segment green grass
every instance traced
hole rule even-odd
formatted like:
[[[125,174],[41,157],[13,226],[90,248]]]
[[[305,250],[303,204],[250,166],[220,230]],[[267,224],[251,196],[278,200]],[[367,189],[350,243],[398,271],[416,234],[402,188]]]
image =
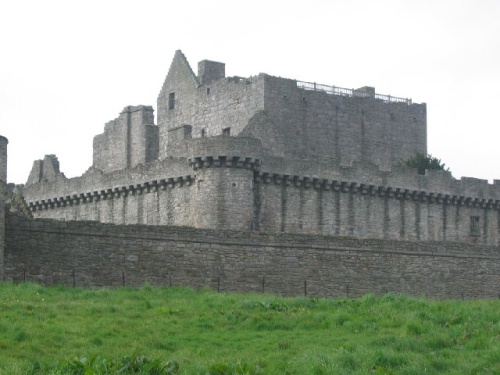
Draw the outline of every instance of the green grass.
[[[370,295],[357,299],[285,298],[264,294],[233,294],[183,288],[155,288],[151,287],[95,290],[63,287],[46,287],[28,283],[20,284],[0,283],[0,374],[126,374],[130,373],[153,374],[301,374],[500,374],[500,300],[452,301],[434,301],[393,295],[379,296]]]

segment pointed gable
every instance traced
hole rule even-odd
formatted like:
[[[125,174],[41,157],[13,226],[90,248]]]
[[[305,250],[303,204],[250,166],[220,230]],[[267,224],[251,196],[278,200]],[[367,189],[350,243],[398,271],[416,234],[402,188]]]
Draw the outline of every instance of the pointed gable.
[[[162,96],[166,90],[180,88],[187,86],[191,86],[197,88],[199,84],[198,80],[185,56],[180,49],[175,52],[175,53],[168,72],[164,82],[159,96]]]
[[[165,125],[167,121],[168,111],[172,109],[178,103],[193,95],[199,86],[198,80],[185,56],[181,50],[177,50],[175,54],[157,100],[158,116],[158,125]]]

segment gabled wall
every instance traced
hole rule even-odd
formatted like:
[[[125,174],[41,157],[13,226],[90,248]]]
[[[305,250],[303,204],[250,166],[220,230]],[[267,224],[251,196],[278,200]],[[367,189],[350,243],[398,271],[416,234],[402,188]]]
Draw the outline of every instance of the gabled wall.
[[[179,136],[179,129],[186,125],[191,126],[191,134],[185,139],[208,137],[222,135],[225,129],[229,129],[230,136],[238,136],[246,126],[253,115],[264,108],[264,83],[261,76],[244,79],[237,77],[226,78],[221,77],[224,72],[219,63],[204,61],[200,66],[200,78],[194,74],[187,60],[180,50],[175,55],[157,101],[158,113],[158,124],[160,128],[160,159],[170,156],[180,156],[178,144]],[[220,68],[213,71],[206,66],[215,64]],[[174,102],[170,101],[173,94]]]
[[[199,63],[198,78],[194,73],[182,52],[177,51],[158,98],[158,123],[160,127],[160,158],[171,156],[181,156],[178,141],[183,134],[185,139],[222,135],[255,137],[260,140],[268,153],[277,156],[286,156],[307,159],[330,159],[333,164],[350,166],[353,162],[369,161],[386,170],[418,153],[427,154],[426,124],[426,104],[414,104],[410,101],[400,102],[387,102],[371,88],[361,88],[348,95],[335,95],[319,90],[309,90],[299,87],[296,80],[274,77],[264,74],[248,78],[224,78],[224,64],[205,60]],[[189,135],[184,131],[186,126],[190,127]]]

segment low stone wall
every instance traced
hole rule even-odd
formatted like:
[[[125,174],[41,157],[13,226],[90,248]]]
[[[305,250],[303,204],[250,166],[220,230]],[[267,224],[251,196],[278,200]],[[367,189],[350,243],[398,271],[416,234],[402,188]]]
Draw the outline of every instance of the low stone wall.
[[[422,242],[357,239],[353,238],[283,234],[275,235],[261,233],[198,229],[185,227],[132,225],[125,226],[92,222],[64,222],[48,219],[29,220],[9,213],[6,222],[5,278],[9,281],[34,281],[46,284],[62,284],[92,287],[138,286],[147,283],[155,285],[185,285],[217,289],[222,291],[265,292],[287,295],[332,296],[358,296],[368,293],[401,293],[439,298],[498,298],[500,293],[500,253],[497,247],[445,242]]]

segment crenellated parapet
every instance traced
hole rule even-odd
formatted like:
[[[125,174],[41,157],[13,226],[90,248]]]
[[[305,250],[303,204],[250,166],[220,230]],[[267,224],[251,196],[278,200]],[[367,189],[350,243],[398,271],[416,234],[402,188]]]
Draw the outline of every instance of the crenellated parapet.
[[[255,138],[243,137],[234,137],[221,136],[199,139],[194,139],[189,142],[188,161],[189,165],[195,170],[203,168],[241,168],[245,169],[256,170],[260,167],[263,154],[261,142]]]
[[[105,191],[119,187],[142,184],[153,181],[158,181],[171,178],[175,178],[192,174],[192,170],[187,163],[185,158],[178,158],[176,159],[168,159],[151,163],[141,164],[133,168],[106,173],[101,170],[94,167],[89,168],[82,176],[71,178],[61,178],[54,181],[41,181],[35,184],[26,186],[23,191],[24,195],[28,202],[46,200],[50,198],[71,196],[85,192],[101,191]]]
[[[129,196],[136,196],[156,192],[170,188],[178,188],[186,186],[191,186],[196,177],[193,175],[181,176],[149,181],[138,184],[134,184],[122,186],[117,186],[112,188],[90,191],[83,193],[69,195],[33,201],[28,204],[31,211],[38,211],[59,208],[74,206],[87,203],[97,202],[121,198],[125,198]]]
[[[42,164],[47,163],[57,177],[50,181],[46,178],[25,188],[24,192],[31,211],[38,212],[126,198],[174,188],[190,188],[196,180],[198,189],[183,198],[190,206],[192,223],[199,221],[200,212],[218,211],[224,205],[224,212],[241,211],[242,207],[250,211],[257,209],[260,198],[252,184],[270,185],[316,191],[327,191],[406,202],[462,207],[484,210],[500,210],[500,181],[489,184],[484,180],[469,178],[455,179],[447,171],[427,171],[426,175],[419,175],[415,170],[399,166],[390,171],[384,171],[374,164],[363,162],[354,163],[349,166],[336,165],[333,159],[305,160],[289,157],[274,157],[263,152],[261,141],[250,137],[237,137],[220,136],[185,140],[187,157],[171,158],[108,173],[92,167],[81,177],[66,179],[53,161],[58,159],[48,155]],[[220,221],[214,224],[193,224],[199,227],[219,227]],[[248,171],[242,174],[235,170]],[[256,219],[244,218],[248,222]]]
[[[449,194],[436,191],[421,190],[402,187],[369,184],[358,181],[322,178],[318,176],[304,176],[283,174],[266,172],[255,172],[255,183],[271,184],[282,186],[338,192],[363,195],[374,196],[381,198],[386,198],[419,202],[424,203],[432,203],[488,209],[500,210],[500,198],[496,197],[481,197],[474,195]],[[457,188],[460,188],[460,181],[457,181]]]
[[[187,159],[189,163],[195,171],[199,169],[206,168],[240,168],[254,170],[256,171],[259,167],[260,163],[260,160],[249,157],[231,156],[219,156],[215,157],[210,156],[206,157],[199,157]]]
[[[193,139],[188,143],[188,158],[204,157],[231,156],[259,158],[262,158],[263,152],[261,140],[251,137],[214,136],[212,137]]]

